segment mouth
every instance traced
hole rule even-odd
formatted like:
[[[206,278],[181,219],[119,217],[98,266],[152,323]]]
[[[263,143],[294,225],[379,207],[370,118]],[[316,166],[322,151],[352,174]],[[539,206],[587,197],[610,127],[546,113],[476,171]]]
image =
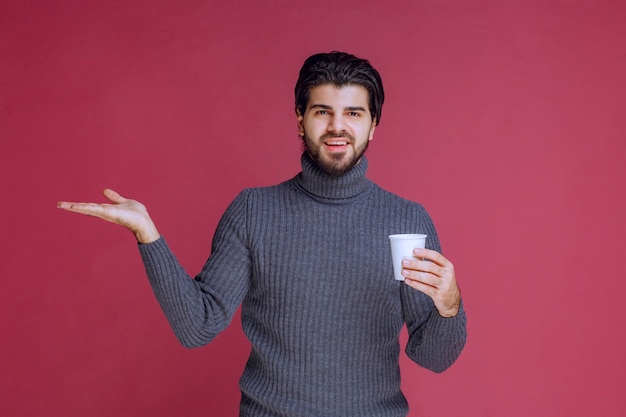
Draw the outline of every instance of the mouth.
[[[342,154],[346,152],[349,146],[350,141],[344,138],[330,138],[323,141],[326,150],[331,154]]]
[[[324,141],[323,143],[327,146],[333,147],[337,146],[338,147],[343,146],[347,146],[349,142],[348,140],[340,138],[335,138],[333,139],[329,139]]]

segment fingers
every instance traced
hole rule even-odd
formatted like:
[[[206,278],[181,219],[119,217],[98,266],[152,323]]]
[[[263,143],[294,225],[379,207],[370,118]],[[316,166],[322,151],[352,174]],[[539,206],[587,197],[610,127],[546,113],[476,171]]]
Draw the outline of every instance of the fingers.
[[[405,284],[428,295],[433,299],[435,306],[441,315],[445,317],[452,317],[458,313],[460,306],[460,293],[456,281],[453,264],[436,251],[425,249],[415,249],[414,254],[418,259],[407,259],[403,261],[403,269],[402,273],[405,278]]]
[[[402,264],[404,269],[403,272],[404,276],[413,279],[418,279],[430,285],[437,285],[440,281],[436,278],[443,278],[449,275],[453,274],[453,264],[437,251],[420,248],[415,248],[413,254],[418,259],[405,259]]]
[[[102,191],[104,196],[110,203],[99,204],[95,203],[85,203],[61,201],[57,203],[57,207],[68,211],[99,218],[109,222],[117,224],[126,228],[132,232],[140,243],[149,243],[157,240],[160,236],[144,205],[135,200],[125,198],[115,191],[108,188]]]
[[[439,292],[436,287],[429,285],[417,280],[408,279],[404,280],[405,284],[419,291],[428,295],[434,300]]]
[[[76,202],[59,201],[56,207],[66,210],[83,214],[93,215],[104,211],[105,204],[92,203]],[[103,194],[106,199],[115,204],[119,204],[127,202],[128,200],[112,189],[107,188],[103,190]]]
[[[99,204],[91,203],[62,202],[57,203],[57,207],[68,211],[77,213],[97,217],[103,217],[105,210],[104,206]]]
[[[118,204],[120,204],[128,201],[128,200],[112,189],[107,188],[103,190],[103,194],[105,198],[106,198],[113,203]]]
[[[448,260],[439,253],[432,250],[415,248],[414,255],[419,259],[404,259],[402,265],[403,267],[402,274],[407,280],[420,282],[421,284],[436,288],[446,288],[446,281],[454,278],[453,266]]]
[[[428,285],[437,286],[441,283],[442,278],[447,274],[444,267],[428,259],[420,257],[419,259],[406,259],[402,261],[403,268],[402,273],[404,277],[414,280],[418,280]]]
[[[446,317],[453,317],[457,315],[460,309],[461,296],[458,287],[455,283],[447,288],[437,288],[418,281],[406,279],[405,284],[429,296],[433,300],[435,307],[441,316]]]
[[[57,207],[72,212],[102,218],[108,220],[109,215],[109,211],[111,207],[109,204],[90,203],[82,202],[73,202],[61,201],[57,203]],[[103,194],[111,203],[120,204],[129,201],[118,193],[111,189],[107,189],[103,190]]]
[[[431,261],[440,266],[444,266],[450,263],[443,255],[436,251],[428,249],[422,248],[415,248],[413,252],[416,257],[421,258],[427,259]]]

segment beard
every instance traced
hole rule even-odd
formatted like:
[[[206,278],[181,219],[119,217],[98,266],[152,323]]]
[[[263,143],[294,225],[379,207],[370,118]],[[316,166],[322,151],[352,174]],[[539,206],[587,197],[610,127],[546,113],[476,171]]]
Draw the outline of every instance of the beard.
[[[322,136],[318,141],[312,140],[305,132],[302,137],[303,143],[303,150],[307,152],[316,163],[323,171],[332,176],[338,176],[342,175],[358,164],[369,145],[369,140],[364,141],[359,147],[354,148],[354,153],[351,155],[347,152],[327,154],[322,152],[323,144],[324,140],[332,138],[346,138],[352,146],[356,143],[355,138],[346,133],[340,134],[334,134],[330,133]]]

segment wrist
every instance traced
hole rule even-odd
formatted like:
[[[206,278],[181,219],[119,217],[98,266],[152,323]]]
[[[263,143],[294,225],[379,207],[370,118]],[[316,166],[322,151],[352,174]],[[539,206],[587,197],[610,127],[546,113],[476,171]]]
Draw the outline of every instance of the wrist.
[[[460,302],[454,306],[450,308],[444,309],[437,309],[438,312],[440,316],[446,318],[450,318],[454,317],[459,313],[460,309]]]
[[[159,239],[160,235],[156,227],[153,222],[149,220],[146,225],[142,228],[135,231],[135,236],[139,244],[146,244],[151,243]]]

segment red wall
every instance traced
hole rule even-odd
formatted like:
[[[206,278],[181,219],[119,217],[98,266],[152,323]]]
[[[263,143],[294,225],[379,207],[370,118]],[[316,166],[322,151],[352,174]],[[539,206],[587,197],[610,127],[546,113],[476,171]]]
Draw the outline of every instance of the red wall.
[[[2,199],[0,241],[0,414],[10,416],[236,416],[239,396],[237,382],[249,349],[238,322],[205,349],[186,350],[178,345],[149,289],[132,236],[118,227],[55,209],[56,200],[100,200],[100,190],[108,186],[144,202],[187,269],[194,274],[203,266],[218,218],[240,188],[278,183],[299,171],[299,147],[291,93],[303,58],[318,51],[346,50],[370,59],[383,75],[388,97],[374,143],[369,149],[370,177],[387,189],[425,204],[437,223],[447,257],[454,261],[469,317],[469,342],[458,363],[442,375],[431,374],[402,358],[403,384],[414,416],[614,416],[626,414],[624,340],[626,169],[626,54],[625,2],[619,1],[535,1],[465,0],[300,2],[282,1],[81,1],[5,0],[0,3],[0,189]]]

